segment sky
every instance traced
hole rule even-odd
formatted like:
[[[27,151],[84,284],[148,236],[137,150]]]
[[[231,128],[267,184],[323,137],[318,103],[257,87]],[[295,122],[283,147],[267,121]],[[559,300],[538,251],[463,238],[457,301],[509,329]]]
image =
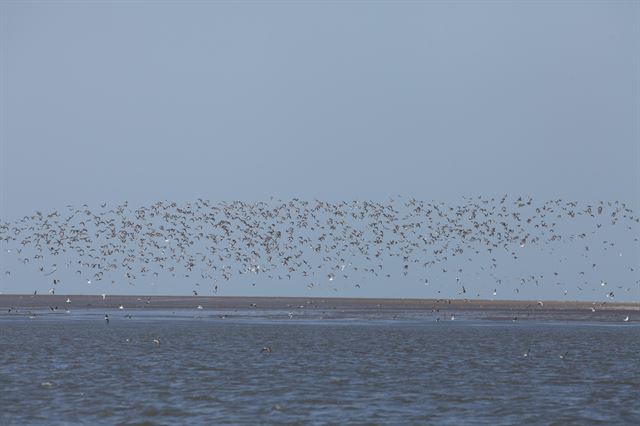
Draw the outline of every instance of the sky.
[[[280,198],[384,200],[395,194],[427,200],[449,201],[475,195],[523,194],[542,200],[564,198],[584,201],[621,200],[640,212],[640,3],[635,1],[393,2],[286,2],[75,2],[1,1],[0,12],[0,219],[8,220],[61,206],[121,202],[143,205],[160,200],[265,200],[272,196]]]

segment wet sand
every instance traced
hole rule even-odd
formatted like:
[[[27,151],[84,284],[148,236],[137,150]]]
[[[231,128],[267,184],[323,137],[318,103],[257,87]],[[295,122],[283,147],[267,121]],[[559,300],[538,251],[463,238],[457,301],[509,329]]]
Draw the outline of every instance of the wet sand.
[[[325,318],[413,318],[423,315],[448,318],[452,315],[494,320],[557,320],[621,322],[627,315],[630,322],[640,322],[640,303],[533,301],[442,299],[405,299],[262,297],[158,296],[109,295],[104,299],[99,295],[0,295],[0,312],[32,310],[61,310],[72,309],[91,310],[95,309],[112,310],[122,306],[127,310],[193,310],[200,305],[204,310],[222,312],[255,311],[267,316],[289,310],[297,316]]]

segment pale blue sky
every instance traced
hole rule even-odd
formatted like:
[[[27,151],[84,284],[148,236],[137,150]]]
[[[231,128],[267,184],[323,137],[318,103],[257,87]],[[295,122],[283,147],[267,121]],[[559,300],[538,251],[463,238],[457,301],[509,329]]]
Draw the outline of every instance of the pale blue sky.
[[[138,205],[162,199],[257,200],[271,196],[337,199],[384,199],[393,194],[448,201],[466,195],[529,194],[538,199],[621,200],[640,211],[640,2],[529,2],[74,2],[1,2],[0,38],[1,91],[0,156],[0,219],[11,219],[42,209],[73,204],[128,201]]]

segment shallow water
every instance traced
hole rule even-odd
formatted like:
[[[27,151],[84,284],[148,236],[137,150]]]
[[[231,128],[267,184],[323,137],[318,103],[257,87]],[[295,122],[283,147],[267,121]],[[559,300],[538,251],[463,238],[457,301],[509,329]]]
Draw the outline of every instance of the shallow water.
[[[640,420],[640,326],[636,323],[614,324],[521,321],[513,323],[461,318],[438,322],[421,319],[378,319],[288,320],[246,316],[223,319],[214,316],[195,319],[190,313],[150,312],[127,320],[122,312],[110,312],[110,324],[104,323],[103,313],[83,312],[66,315],[0,317],[0,425],[92,423],[214,424],[273,423],[509,424],[523,423],[638,424]],[[260,353],[264,346],[272,347],[273,353]]]

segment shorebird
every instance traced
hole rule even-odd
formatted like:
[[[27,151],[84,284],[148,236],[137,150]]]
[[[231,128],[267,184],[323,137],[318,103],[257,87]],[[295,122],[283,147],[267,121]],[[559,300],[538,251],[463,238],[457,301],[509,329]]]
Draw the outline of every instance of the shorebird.
[[[134,208],[127,202],[107,207],[69,206],[64,210],[37,212],[9,222],[0,222],[0,243],[3,253],[45,277],[55,274],[78,274],[90,284],[116,283],[115,275],[122,276],[128,285],[149,284],[148,277],[183,277],[189,286],[205,282],[217,293],[219,280],[230,281],[237,275],[254,274],[275,279],[298,278],[311,288],[322,285],[318,278],[324,276],[331,282],[341,282],[337,274],[357,288],[369,279],[409,277],[419,283],[426,295],[455,294],[456,288],[480,298],[491,289],[468,279],[474,275],[478,283],[495,281],[493,296],[497,296],[497,286],[504,292],[507,285],[518,295],[527,284],[538,286],[567,285],[574,275],[579,278],[578,292],[594,291],[598,282],[604,288],[605,278],[594,283],[584,282],[585,268],[570,270],[571,260],[561,253],[564,243],[602,275],[601,262],[595,260],[610,251],[624,264],[620,270],[630,274],[637,270],[637,259],[622,254],[617,240],[627,236],[637,242],[639,217],[624,203],[618,201],[586,203],[563,199],[534,201],[531,197],[480,197],[467,197],[455,204],[396,197],[384,202],[372,200],[331,201],[298,199],[257,202],[212,202],[201,199],[182,203],[163,201]],[[519,248],[539,247],[563,268],[524,277],[501,276],[501,265],[519,261],[530,252]],[[65,261],[66,268],[57,268],[57,263],[47,264],[45,259],[58,259],[64,252],[74,260]],[[9,280],[12,272],[5,267],[4,279]],[[326,291],[341,291],[340,286],[331,286]],[[622,288],[626,294],[632,291],[631,285]],[[62,285],[56,275],[52,284]]]

